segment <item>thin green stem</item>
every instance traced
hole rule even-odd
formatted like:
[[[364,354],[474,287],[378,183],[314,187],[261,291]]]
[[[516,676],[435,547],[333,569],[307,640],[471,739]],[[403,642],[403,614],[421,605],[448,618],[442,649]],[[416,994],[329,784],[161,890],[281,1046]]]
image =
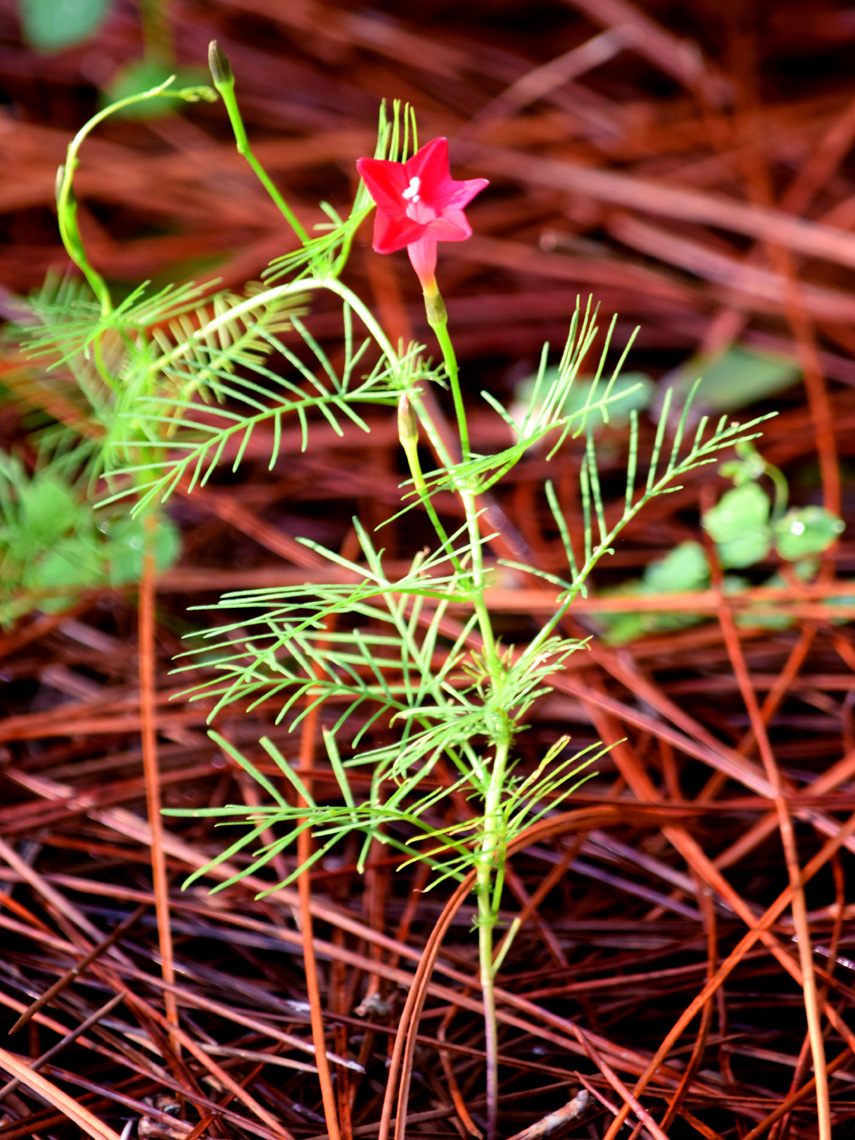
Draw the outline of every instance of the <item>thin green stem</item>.
[[[487,1140],[496,1140],[498,1125],[498,1037],[495,998],[495,976],[493,968],[493,936],[494,918],[491,904],[492,882],[492,867],[482,863],[478,868],[475,887],[477,898],[479,928],[478,932],[480,979],[484,1010],[485,1032],[487,1128]]]
[[[202,327],[194,332],[190,340],[199,341],[213,334],[236,319],[241,320],[255,309],[271,305],[283,297],[328,289],[337,294],[362,321],[392,367],[397,371],[401,366],[401,360],[376,318],[357,295],[335,278],[325,277],[303,279],[275,286],[246,298],[215,316]],[[160,369],[178,359],[186,350],[186,342],[181,342],[169,352],[157,358],[156,367]]]
[[[783,517],[787,507],[789,489],[786,478],[781,470],[768,462],[765,466],[765,474],[771,479],[774,486],[774,501],[771,514],[772,520],[776,521]]]
[[[478,912],[480,977],[484,1007],[486,1056],[487,1140],[496,1140],[498,1123],[498,1039],[495,998],[494,930],[499,910],[503,870],[502,807],[511,735],[505,712],[497,712],[502,721],[491,734],[495,747],[477,843],[475,888]],[[464,511],[469,537],[472,583],[471,597],[482,640],[484,666],[492,695],[500,692],[505,673],[498,651],[491,618],[484,596],[486,588],[478,508],[475,496],[458,482],[457,487]],[[456,355],[448,330],[446,309],[434,279],[426,285],[424,295],[427,319],[440,345],[454,403],[462,460],[465,465],[471,456],[469,435]],[[446,460],[447,471],[453,475],[455,466]]]
[[[459,370],[456,356],[447,326],[447,314],[444,302],[434,280],[431,288],[425,288],[424,296],[427,319],[438,340],[449,379],[459,434],[462,458],[465,462],[470,456],[468,427],[459,379]]]
[[[280,193],[252,151],[234,91],[235,83],[233,74],[227,59],[218,46],[215,40],[209,46],[209,64],[214,85],[222,98],[230,120],[238,151],[245,159],[304,247],[311,240],[309,235]]]
[[[402,426],[401,404],[399,404],[399,436],[413,480],[413,485],[419,496],[434,529],[457,574],[463,574],[463,567],[458,556],[454,550],[450,539],[438,516],[424,479],[418,452],[418,436],[417,429],[408,432]],[[409,413],[409,400],[406,406]]]
[[[77,205],[73,193],[73,176],[79,161],[77,157],[77,149],[85,136],[86,128],[82,129],[69,146],[67,161],[58,171],[57,201],[58,225],[61,239],[70,259],[81,270],[100,305],[102,317],[109,315],[113,307],[110,292],[105,280],[91,265],[88,260],[77,223]]]
[[[504,853],[502,834],[501,804],[509,753],[509,737],[506,730],[505,739],[497,741],[484,808],[475,886],[477,900],[479,929],[479,968],[485,1020],[487,1120],[487,1140],[495,1140],[497,1133],[498,1109],[498,1041],[495,999],[495,980],[498,966],[494,961],[494,931],[499,911],[499,901],[496,897],[496,870],[503,871]]]
[[[486,585],[479,522],[479,514],[475,498],[470,492],[460,491],[460,496],[464,509],[470,541],[473,605],[476,613],[483,644],[484,660],[492,686],[500,684],[503,672],[499,659],[491,617],[484,596]]]
[[[479,513],[474,495],[459,485],[458,490],[464,509],[469,534],[472,565],[473,600],[484,645],[485,662],[493,684],[500,683],[502,670],[497,655],[491,619],[483,597],[485,586],[481,540],[478,522]],[[464,463],[470,458],[470,445],[468,427],[459,379],[459,370],[455,351],[447,327],[447,312],[441,295],[434,279],[424,291],[427,319],[439,342],[450,384],[455,411],[462,459]],[[453,466],[444,448],[440,456],[450,473],[453,474]]]
[[[493,966],[495,975],[497,976],[506,957],[514,941],[516,936],[522,928],[522,923],[519,917],[515,917],[511,922],[507,930],[498,950],[494,955],[493,960]]]
[[[496,870],[502,871],[502,802],[509,754],[510,732],[503,714],[502,730],[494,734],[495,752],[485,799],[479,837],[475,889],[478,913],[479,969],[485,1023],[487,1140],[496,1140],[498,1129],[498,1035],[495,998],[494,930],[499,910],[500,883]],[[495,692],[501,685],[504,673],[498,652],[490,613],[485,601],[485,580],[478,508],[475,495],[458,487],[468,529],[472,582],[472,600],[482,640],[484,665],[488,675],[490,688]],[[439,341],[451,385],[460,440],[461,454],[465,463],[470,454],[468,430],[460,387],[456,356],[448,331],[444,305],[438,292],[425,294],[428,319]],[[409,456],[417,447],[412,442],[406,449],[417,487],[418,458]],[[431,500],[425,495],[424,501],[439,536],[444,540],[444,532],[433,517]],[[454,468],[443,448],[442,458],[450,472]]]
[[[70,259],[83,274],[100,306],[102,319],[110,316],[114,308],[109,287],[105,279],[89,262],[77,219],[77,206],[73,186],[74,176],[79,164],[79,151],[85,139],[101,122],[114,113],[139,102],[162,95],[192,101],[200,99],[216,100],[216,93],[207,87],[189,88],[173,91],[166,90],[174,80],[174,76],[149,90],[114,102],[94,115],[75,135],[68,146],[66,161],[57,171],[56,194],[58,226],[61,239]],[[94,343],[93,359],[97,370],[107,387],[114,391],[116,383],[105,363],[101,338],[97,337]]]
[[[162,95],[193,101],[200,99],[216,100],[216,96],[210,88],[202,87],[167,91],[175,77],[171,77],[164,82],[145,92],[116,101],[94,115],[77,133],[68,145],[66,163],[59,168],[57,179],[57,200],[58,222],[61,239],[70,258],[85,276],[101,306],[103,316],[109,315],[113,308],[111,296],[105,280],[89,263],[77,223],[76,212],[77,208],[73,192],[73,180],[79,161],[78,155],[82,143],[95,127],[111,115],[133,104]]]
[[[487,1140],[496,1140],[498,1129],[499,1088],[498,1081],[498,1034],[495,997],[495,980],[499,964],[494,962],[494,931],[499,911],[503,867],[502,834],[502,801],[509,755],[510,733],[506,718],[500,713],[503,719],[501,729],[494,734],[495,751],[485,798],[479,836],[475,887],[478,915],[479,972],[484,1010],[486,1069]],[[472,582],[472,600],[482,640],[484,664],[493,693],[501,687],[504,672],[497,648],[491,617],[484,596],[486,586],[477,502],[473,493],[458,487],[468,529]],[[427,316],[440,344],[452,391],[463,462],[470,456],[469,438],[456,357],[447,326],[447,318],[441,296],[437,291],[425,293]],[[408,447],[404,438],[412,432],[402,430],[401,435],[417,488],[421,490],[416,441],[410,438]],[[445,542],[445,534],[434,517],[430,499],[424,495],[425,505],[440,538]],[[443,449],[443,459],[450,473],[454,468]],[[414,405],[423,412],[420,401]]]
[[[339,253],[332,265],[330,272],[333,276],[338,277],[342,272],[349,258],[350,252],[355,235],[363,218],[369,211],[365,210],[358,220],[358,222],[354,222],[349,228],[344,230],[341,240],[341,248]]]

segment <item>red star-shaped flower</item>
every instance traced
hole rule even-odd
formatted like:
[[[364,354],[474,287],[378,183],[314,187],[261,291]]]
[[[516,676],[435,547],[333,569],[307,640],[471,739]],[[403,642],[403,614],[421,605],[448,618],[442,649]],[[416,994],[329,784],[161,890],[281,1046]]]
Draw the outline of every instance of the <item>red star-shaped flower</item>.
[[[357,161],[358,171],[377,207],[372,247],[379,253],[389,253],[406,248],[425,291],[435,291],[436,246],[438,241],[462,241],[471,236],[472,231],[462,209],[489,183],[485,178],[457,181],[450,177],[447,138],[437,138],[424,146],[405,163],[363,157]]]

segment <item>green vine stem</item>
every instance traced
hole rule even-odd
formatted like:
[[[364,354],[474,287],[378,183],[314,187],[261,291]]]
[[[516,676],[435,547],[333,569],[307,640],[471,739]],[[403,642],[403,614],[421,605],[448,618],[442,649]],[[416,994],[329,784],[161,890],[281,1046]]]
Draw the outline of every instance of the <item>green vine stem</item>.
[[[92,266],[88,259],[77,222],[77,206],[73,190],[73,178],[79,163],[79,151],[82,144],[91,131],[112,114],[136,103],[163,95],[194,102],[202,99],[212,102],[216,100],[216,93],[207,86],[185,88],[173,91],[168,90],[176,77],[172,77],[147,91],[114,102],[94,115],[77,133],[68,146],[66,163],[58,168],[56,194],[59,230],[62,242],[70,258],[84,275],[101,306],[103,316],[109,315],[113,308],[112,299],[105,279]]]
[[[79,165],[79,151],[84,141],[96,126],[113,114],[136,103],[164,95],[192,102],[202,100],[213,102],[217,97],[216,92],[206,86],[184,88],[172,91],[168,90],[176,77],[172,76],[164,82],[148,90],[114,102],[94,115],[75,135],[69,144],[65,163],[57,169],[56,196],[59,233],[68,256],[83,274],[101,308],[102,319],[113,313],[113,301],[106,279],[90,264],[79,228],[77,217],[77,204],[73,187],[74,176]],[[112,390],[115,382],[104,362],[100,340],[96,340],[93,354],[96,368],[107,386]]]
[[[234,91],[235,83],[233,72],[227,58],[214,39],[209,46],[209,66],[215,88],[222,98],[227,111],[235,138],[237,150],[250,166],[281,213],[291,227],[302,245],[308,244],[310,236],[286,202],[252,151]]]
[[[402,393],[398,405],[398,429],[399,439],[406,456],[415,489],[419,495],[433,527],[455,570],[459,573],[463,574],[463,567],[439,518],[426,486],[418,452],[418,421],[412,410],[407,393]]]
[[[475,890],[478,916],[479,971],[485,1019],[487,1130],[487,1140],[495,1140],[498,1128],[498,1034],[495,999],[494,931],[498,916],[503,876],[502,796],[505,786],[512,733],[507,713],[503,709],[498,715],[499,726],[493,740],[494,752],[484,804],[484,814],[475,841],[477,847]],[[476,498],[468,488],[458,486],[470,539],[472,587],[472,600],[483,645],[483,659],[490,689],[495,693],[501,692],[504,670],[499,657],[491,616],[485,598],[485,578],[479,528],[479,511]],[[449,332],[446,307],[434,279],[424,293],[427,320],[439,343],[449,381],[456,418],[463,464],[471,457],[469,430],[460,383],[458,362]]]
[[[434,280],[431,289],[424,291],[424,298],[427,320],[438,340],[449,379],[456,417],[463,461],[469,459],[470,452],[468,427],[459,379],[459,370],[456,356],[447,326],[447,313],[444,301]]]

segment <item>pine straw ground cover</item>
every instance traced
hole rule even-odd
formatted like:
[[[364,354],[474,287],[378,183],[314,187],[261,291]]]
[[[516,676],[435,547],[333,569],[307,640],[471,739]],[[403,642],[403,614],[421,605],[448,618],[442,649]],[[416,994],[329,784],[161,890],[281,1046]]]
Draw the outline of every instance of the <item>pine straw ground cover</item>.
[[[587,633],[603,608],[703,614],[703,622],[573,655],[521,739],[529,762],[566,730],[580,747],[600,739],[615,745],[565,814],[547,822],[514,857],[505,895],[508,918],[522,914],[525,926],[499,977],[502,1136],[805,1138],[855,1130],[851,862],[855,841],[854,656],[846,582],[854,573],[855,362],[852,13],[831,3],[631,4],[622,0],[385,4],[220,0],[169,5],[167,26],[182,64],[200,64],[214,36],[228,50],[256,149],[308,226],[321,219],[317,199],[349,200],[357,155],[370,153],[379,98],[406,98],[416,107],[424,137],[448,136],[459,177],[489,176],[492,189],[471,209],[475,237],[443,250],[443,282],[467,388],[510,400],[515,383],[533,370],[543,338],[560,345],[576,295],[593,292],[607,317],[618,312],[617,347],[641,324],[630,364],[662,381],[688,357],[738,344],[795,358],[804,381],[774,397],[761,451],[787,474],[797,503],[822,503],[850,524],[809,587],[788,576],[774,597],[793,619],[784,629],[746,629],[736,618],[767,591],[729,598],[720,580],[690,598],[583,599],[573,608],[573,630]],[[320,1137],[477,1135],[484,1122],[483,1037],[470,905],[379,848],[361,877],[348,850],[260,902],[252,880],[212,896],[213,875],[182,893],[181,880],[223,847],[221,831],[160,816],[158,808],[255,801],[259,790],[206,735],[205,708],[179,696],[186,682],[169,672],[196,605],[228,589],[311,580],[318,563],[297,534],[352,551],[351,515],[375,526],[394,510],[402,468],[392,415],[378,412],[369,451],[358,431],[339,438],[321,427],[304,454],[295,429],[271,474],[259,440],[256,461],[169,506],[184,538],[180,563],[137,587],[87,591],[61,612],[30,612],[1,634],[0,1000],[2,1004],[0,1140],[30,1137]],[[239,287],[287,248],[280,218],[233,148],[220,103],[149,122],[110,122],[92,138],[76,183],[92,261],[114,282],[209,274]],[[9,2],[0,13],[0,65],[9,99],[3,114],[0,271],[6,308],[64,262],[52,212],[54,176],[70,136],[96,108],[97,90],[141,51],[137,5],[121,4],[94,39],[50,57],[26,49]],[[698,520],[726,485],[709,467],[651,506],[622,540],[599,585],[620,583],[700,530]],[[533,453],[495,493],[504,518],[491,549],[558,571],[562,547],[534,496],[544,459]],[[428,340],[416,284],[404,259],[373,256],[365,233],[350,280],[398,337]],[[332,779],[316,739],[326,708],[292,734],[263,706],[246,716],[222,715],[216,727],[235,747],[252,750],[266,732],[322,792]],[[525,642],[554,595],[541,581],[503,576],[490,596],[510,641]],[[5,350],[2,445],[23,447],[33,400],[32,364]],[[578,524],[576,444],[559,461],[557,488],[571,529]],[[382,532],[389,556],[404,559],[419,541],[405,520]],[[805,1009],[815,1010],[828,1073],[817,1082]],[[506,442],[473,411],[476,450]],[[330,1062],[318,1073],[311,1035],[322,1017]],[[40,389],[42,405],[59,420],[70,410]]]

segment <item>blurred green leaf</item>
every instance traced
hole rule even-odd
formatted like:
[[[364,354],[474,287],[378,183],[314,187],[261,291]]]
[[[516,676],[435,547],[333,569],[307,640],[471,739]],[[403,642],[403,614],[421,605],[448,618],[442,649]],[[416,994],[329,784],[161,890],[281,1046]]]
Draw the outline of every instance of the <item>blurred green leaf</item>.
[[[838,605],[845,605],[855,607],[855,595],[852,594],[848,595],[839,595],[833,599],[833,604]],[[849,624],[854,620],[850,617],[843,616],[838,614],[833,616],[829,619],[832,625],[842,625]]]
[[[49,472],[36,473],[30,482],[23,483],[18,489],[18,504],[21,522],[21,530],[26,533],[30,543],[36,547],[48,547],[74,527],[81,510],[72,489]]]
[[[736,614],[734,620],[737,627],[745,629],[763,629],[771,631],[778,631],[787,629],[792,627],[795,619],[782,608],[779,613],[769,610],[762,612],[748,610]]]
[[[793,508],[773,524],[772,528],[776,550],[782,558],[792,561],[822,552],[832,545],[846,527],[839,517],[818,506],[809,506],[802,508]]]
[[[651,615],[636,613],[619,613],[607,614],[603,613],[597,616],[597,621],[606,627],[602,640],[609,645],[622,645],[641,637],[646,633],[650,631],[647,620]]]
[[[109,563],[109,575],[111,584],[115,586],[140,580],[147,537],[146,528],[150,525],[142,514],[120,518],[111,523],[107,531],[109,542],[106,553]],[[153,551],[157,573],[167,569],[177,560],[180,551],[180,532],[175,523],[163,512],[158,512],[152,532]]]
[[[736,448],[738,458],[727,462],[720,466],[719,471],[722,475],[731,478],[735,486],[740,486],[747,482],[758,480],[767,472],[769,466],[764,458],[750,442],[746,442]]]
[[[706,588],[709,582],[710,572],[707,557],[700,543],[693,541],[681,543],[662,559],[648,564],[643,577],[644,593],[660,594],[689,592]]]
[[[786,608],[782,604],[778,613],[769,608],[764,611],[747,610],[735,615],[735,623],[742,628],[760,628],[770,630],[781,630],[789,628],[794,624],[794,618],[786,612]],[[816,560],[807,558],[794,563],[791,570],[800,581],[807,582],[815,575],[818,567]],[[762,588],[777,589],[786,589],[790,584],[781,573],[777,571],[762,583]]]
[[[96,545],[84,536],[72,535],[59,542],[28,568],[25,577],[25,585],[29,588],[41,589],[64,588],[84,588],[96,586],[104,580],[102,562]],[[69,598],[42,599],[39,607],[50,612],[63,608],[68,604]]]
[[[719,560],[724,568],[740,568],[749,566],[761,561],[768,555],[771,545],[771,533],[769,527],[764,527],[754,532],[747,531],[743,534],[726,542],[717,543],[717,549]]]
[[[55,52],[79,43],[94,33],[104,21],[110,9],[110,0],[19,0],[19,9],[23,39],[36,51],[46,53]]]
[[[82,477],[77,485],[68,481],[60,463],[47,464],[29,475],[19,459],[0,451],[0,625],[7,625],[34,607],[54,613],[72,604],[78,591],[110,583],[115,586],[140,579],[148,524],[142,514],[135,517],[107,516],[84,497],[87,481]],[[180,552],[180,531],[165,512],[159,511],[155,516],[151,539],[158,572],[174,564]]]
[[[800,369],[793,359],[735,345],[715,356],[697,356],[684,363],[668,380],[668,386],[673,387],[676,397],[684,397],[697,379],[702,378],[696,396],[696,409],[708,412],[725,412],[741,408],[780,392],[795,383],[800,378]]]
[[[719,557],[724,567],[744,567],[762,560],[771,548],[772,533],[768,523],[770,504],[768,496],[756,483],[750,482],[734,488],[724,494],[718,504],[703,515],[703,526],[717,544]]]
[[[615,596],[657,596],[701,590],[709,586],[710,572],[708,560],[701,544],[694,541],[687,541],[677,546],[663,558],[648,564],[641,579],[625,583],[609,593]],[[606,625],[605,641],[610,644],[624,644],[650,632],[660,632],[688,627],[702,620],[702,616],[688,612],[670,612],[641,611],[598,614],[598,620]]]
[[[747,483],[726,492],[717,504],[703,515],[702,524],[716,543],[726,542],[742,537],[745,533],[764,526],[768,521],[770,510],[769,496],[755,483]]]

